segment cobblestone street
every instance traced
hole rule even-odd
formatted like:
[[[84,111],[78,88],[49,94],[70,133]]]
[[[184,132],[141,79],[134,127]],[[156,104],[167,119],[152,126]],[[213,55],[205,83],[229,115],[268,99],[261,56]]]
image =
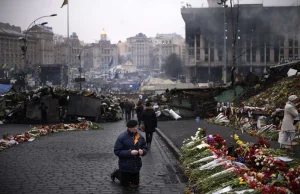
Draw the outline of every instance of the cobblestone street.
[[[7,149],[0,152],[0,159],[1,163],[0,168],[0,193],[14,194],[21,193],[39,194],[43,193],[76,193],[80,194],[91,193],[165,193],[183,193],[185,188],[184,177],[178,166],[178,162],[159,137],[155,133],[151,150],[143,159],[143,166],[141,172],[141,182],[142,186],[136,190],[122,188],[117,180],[114,184],[110,178],[110,174],[117,166],[117,158],[113,153],[113,145],[118,135],[125,130],[125,121],[121,121],[116,123],[109,123],[101,124],[104,130],[76,132],[66,132],[56,133],[36,140],[32,142],[26,142]]]

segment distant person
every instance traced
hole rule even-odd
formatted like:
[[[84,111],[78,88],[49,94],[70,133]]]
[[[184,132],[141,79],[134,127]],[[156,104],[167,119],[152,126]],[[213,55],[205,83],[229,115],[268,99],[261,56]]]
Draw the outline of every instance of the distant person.
[[[157,124],[157,120],[156,115],[153,108],[152,107],[150,102],[147,102],[146,105],[146,107],[142,114],[142,120],[144,124],[145,128],[146,138],[147,147],[150,148],[151,146],[153,135],[153,134],[156,130]]]
[[[139,187],[140,175],[140,170],[142,166],[142,161],[140,156],[145,156],[147,153],[147,149],[146,145],[145,140],[137,131],[137,127],[138,123],[134,120],[127,121],[127,130],[119,135],[115,143],[114,147],[114,151],[115,155],[119,157],[119,169],[115,170],[111,175],[112,182],[116,178],[120,181],[122,186],[126,187],[130,186],[135,187]]]
[[[278,141],[280,144],[289,142],[292,143],[295,137],[296,131],[296,127],[294,124],[294,119],[300,115],[296,109],[294,102],[296,101],[297,97],[296,95],[291,95],[290,97],[289,95],[288,101],[285,106],[284,111],[284,117],[283,119]],[[289,146],[286,146],[284,147],[289,148]]]
[[[135,107],[136,105],[134,101],[132,100],[131,99],[132,109],[132,118],[134,118],[135,111]]]
[[[138,122],[138,126],[140,127],[142,119],[142,115],[143,113],[144,107],[142,103],[143,102],[138,102],[136,109],[136,111]]]
[[[47,111],[48,107],[43,103],[45,102],[42,102],[39,108],[39,109],[41,112],[41,120],[42,124],[46,124],[47,122]]]
[[[124,103],[123,98],[119,104],[120,107],[122,111],[122,119],[124,116]]]
[[[127,99],[126,99],[124,104],[124,108],[125,114],[126,122],[130,120],[131,120],[132,108],[132,103]]]

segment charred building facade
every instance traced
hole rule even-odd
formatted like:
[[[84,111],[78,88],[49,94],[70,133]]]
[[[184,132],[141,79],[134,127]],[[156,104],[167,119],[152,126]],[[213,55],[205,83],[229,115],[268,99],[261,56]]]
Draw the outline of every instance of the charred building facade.
[[[222,82],[224,75],[225,66],[224,64],[226,60],[227,82],[232,65],[232,44],[233,40],[232,33],[232,21],[236,20],[238,12],[238,22],[236,44],[236,63],[237,71],[244,74],[244,75],[251,71],[260,74],[267,70],[271,66],[277,64],[282,60],[287,59],[299,59],[300,48],[299,44],[300,38],[300,6],[274,7],[263,7],[263,5],[239,5],[232,8],[215,7],[201,8],[182,8],[181,13],[186,25],[186,46],[188,53],[188,59],[186,64],[188,81],[195,80],[199,82],[208,82],[206,81]],[[226,42],[226,51],[224,54],[224,37]]]

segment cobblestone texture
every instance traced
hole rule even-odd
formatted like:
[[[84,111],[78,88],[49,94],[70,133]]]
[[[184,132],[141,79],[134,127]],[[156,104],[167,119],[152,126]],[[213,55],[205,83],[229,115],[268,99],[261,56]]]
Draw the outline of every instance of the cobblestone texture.
[[[109,123],[101,124],[104,128],[104,130],[77,132],[64,132],[52,134],[41,138],[31,142],[26,142],[0,152],[0,193],[11,194],[27,193],[34,194],[45,194],[49,193],[62,194],[84,194],[93,193],[110,194],[114,193],[118,194],[122,193],[127,194],[137,193],[144,194],[169,194],[184,193],[185,183],[185,178],[178,166],[178,162],[159,137],[155,133],[151,150],[143,159],[143,166],[141,172],[141,187],[137,189],[132,189],[122,188],[117,180],[114,184],[110,178],[110,174],[117,166],[117,158],[113,153],[113,145],[118,135],[125,130],[125,122],[121,121],[116,123]]]

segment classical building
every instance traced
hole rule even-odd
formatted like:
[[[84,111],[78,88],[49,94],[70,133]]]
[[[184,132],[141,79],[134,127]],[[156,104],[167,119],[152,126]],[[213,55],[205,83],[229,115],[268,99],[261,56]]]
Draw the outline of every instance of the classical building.
[[[155,38],[152,39],[153,47],[153,54],[156,61],[154,66],[156,70],[157,69],[161,70],[162,65],[164,64],[166,60],[170,55],[174,53],[177,54],[184,64],[185,64],[186,59],[186,55],[185,40],[183,37],[175,33],[171,33],[173,34],[157,34]]]
[[[24,46],[24,42],[20,40],[20,38],[24,38],[26,34],[22,33],[22,32],[20,27],[12,26],[10,24],[6,23],[0,23],[0,64],[1,68],[5,63],[7,68],[12,68],[16,69],[25,67],[24,66],[24,61],[21,56],[22,52],[21,50],[21,46]],[[27,61],[32,64],[36,64],[37,62],[37,42],[38,42],[37,38],[30,35],[28,35],[27,38]]]
[[[53,38],[53,42],[55,46],[56,45],[60,43],[63,43],[65,38],[64,37],[63,35],[54,34]]]
[[[104,32],[104,28],[100,34],[100,40],[97,44],[92,44],[91,50],[92,48],[93,62],[93,68],[94,70],[98,70],[102,72],[107,72],[110,67],[118,65],[118,46],[115,44],[111,44],[110,40],[107,39],[107,35],[105,31]]]
[[[239,20],[237,32],[236,55],[236,59],[237,71],[246,74],[251,70],[259,74],[264,72],[271,66],[276,64],[281,60],[287,58],[299,58],[300,49],[299,43],[300,37],[300,6],[270,7],[264,7],[262,4],[258,5],[244,5],[239,5]],[[181,13],[186,25],[186,47],[188,51],[187,71],[189,80],[194,78],[199,82],[207,82],[207,80],[218,82],[222,82],[222,78],[224,78],[225,60],[227,68],[227,81],[230,80],[230,71],[232,64],[232,16],[231,9],[220,7],[196,8],[182,8]],[[236,16],[238,6],[233,7],[233,16]],[[226,17],[226,27],[224,36],[224,10]],[[224,54],[224,37],[226,42],[226,51]]]
[[[56,44],[55,47],[55,58],[54,63],[57,64],[66,64],[72,66],[70,67],[76,66],[74,67],[78,67],[80,63],[78,57],[79,54],[83,47],[81,46],[80,41],[76,33],[74,32],[73,32],[68,41],[68,38],[64,38],[64,42]],[[69,40],[69,44],[68,42]]]
[[[35,69],[38,65],[43,64],[53,64],[54,60],[53,35],[52,28],[38,25],[32,27],[26,32],[22,32],[20,27],[12,26],[10,24],[0,23],[0,64],[4,64],[8,67],[16,69],[22,69],[26,68]],[[26,44],[27,49],[26,56],[26,63],[24,55],[22,58],[22,52],[21,47],[25,45],[24,41],[26,35]]]
[[[34,59],[34,56],[31,56],[27,54],[27,59],[29,62],[29,64],[53,64],[54,62],[54,50],[53,37],[54,35],[51,28],[44,26],[43,26],[36,25],[29,29],[27,33],[33,37],[37,38],[36,52],[37,62],[35,63],[30,59]]]
[[[118,43],[119,55],[122,56],[127,56],[128,54],[128,46],[127,42],[123,42],[119,41]]]
[[[127,42],[128,48],[129,57],[137,67],[137,70],[149,70],[153,68],[153,67],[150,66],[150,53],[152,45],[152,44],[151,40],[144,34],[140,33],[133,37],[127,38]]]

